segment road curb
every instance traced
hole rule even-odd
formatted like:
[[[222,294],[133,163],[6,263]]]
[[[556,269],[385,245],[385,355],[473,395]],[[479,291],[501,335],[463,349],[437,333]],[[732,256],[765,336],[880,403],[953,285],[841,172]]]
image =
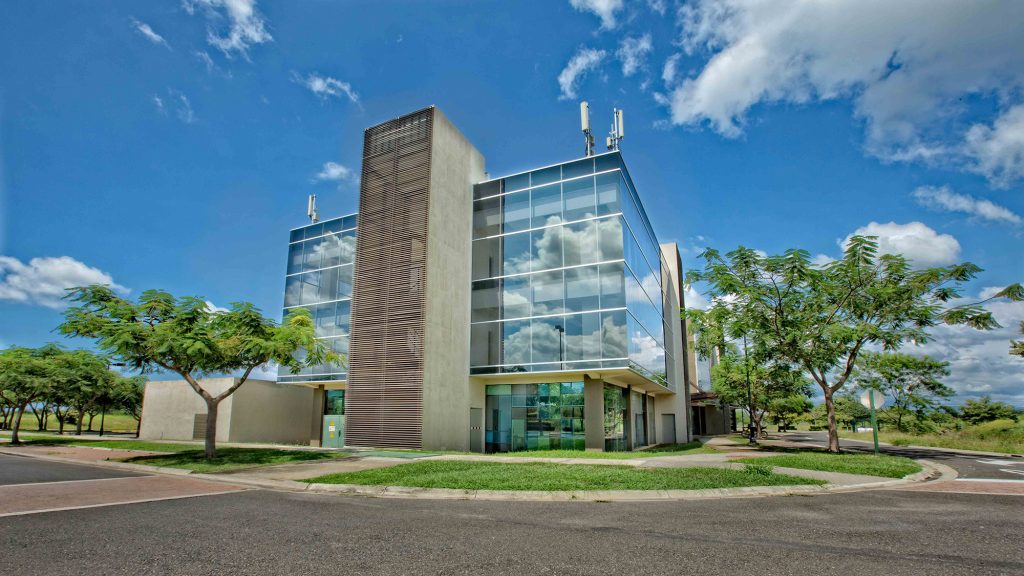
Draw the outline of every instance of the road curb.
[[[564,501],[599,502],[678,501],[804,495],[814,495],[884,489],[919,483],[929,480],[946,480],[957,477],[956,471],[947,466],[926,460],[917,460],[925,469],[902,479],[849,485],[813,485],[769,486],[691,490],[651,490],[571,491],[512,491],[474,490],[389,486],[310,483],[286,480],[275,480],[246,477],[240,474],[226,475],[199,473],[179,469],[112,461],[84,461],[68,458],[26,453],[0,448],[0,454],[26,457],[68,464],[87,465],[153,474],[191,477],[214,482],[280,491],[352,495],[385,498],[424,499],[448,499],[494,501]]]

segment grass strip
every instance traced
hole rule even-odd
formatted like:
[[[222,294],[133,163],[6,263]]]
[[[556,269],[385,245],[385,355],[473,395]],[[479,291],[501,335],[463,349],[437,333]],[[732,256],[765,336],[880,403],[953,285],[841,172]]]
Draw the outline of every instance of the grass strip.
[[[922,469],[920,465],[911,459],[897,456],[865,454],[835,454],[818,451],[795,451],[795,452],[753,459],[735,459],[734,462],[754,462],[761,465],[874,476],[890,478],[899,478],[918,472]]]
[[[211,460],[206,460],[203,450],[191,446],[189,450],[166,455],[134,457],[124,461],[132,463],[185,469],[203,473],[212,473],[238,470],[247,468],[289,463],[325,460],[349,455],[345,453],[254,448],[221,448],[217,450],[217,456]]]
[[[645,459],[655,457],[685,455],[720,453],[720,451],[713,448],[704,446],[701,442],[695,441],[684,444],[674,444],[659,446],[643,450],[628,452],[614,452],[571,450],[533,450],[486,454],[489,456],[545,458],[564,459],[572,458],[587,459],[614,460]],[[389,452],[400,452],[422,453],[432,455],[480,455],[479,453],[459,451],[396,450],[389,450]]]
[[[543,463],[518,463],[451,461],[430,461],[409,463],[391,467],[327,475],[304,480],[312,483],[376,485],[477,490],[539,491],[644,490],[688,490],[758,486],[797,485],[821,485],[822,481],[777,474],[715,468],[640,468],[629,466]]]

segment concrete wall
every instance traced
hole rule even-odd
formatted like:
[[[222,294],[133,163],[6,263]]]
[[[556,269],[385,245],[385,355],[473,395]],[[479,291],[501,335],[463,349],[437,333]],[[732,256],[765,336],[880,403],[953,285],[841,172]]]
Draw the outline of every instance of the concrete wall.
[[[469,377],[471,282],[472,185],[484,179],[484,158],[439,110],[435,108],[432,140],[426,280],[426,312],[424,342],[424,373],[422,407],[422,447],[426,449],[469,450],[470,407],[484,408],[483,391],[472,386]]]
[[[235,393],[232,398],[230,426],[228,437],[230,442],[263,442],[293,444],[308,444],[311,439],[310,415],[314,401],[315,390],[306,386],[294,385],[283,385],[272,382],[250,380],[243,384]]]
[[[221,442],[248,442],[309,443],[311,430],[309,420],[312,409],[314,390],[305,387],[258,380],[248,380],[231,396],[221,402],[218,409],[217,440]],[[198,414],[205,418],[207,405],[184,380],[148,382],[145,389],[140,437],[144,439],[163,440],[193,440],[194,416]],[[200,379],[199,384],[213,395],[221,393],[235,382],[235,378]]]
[[[604,451],[604,412],[603,399],[604,381],[585,377],[584,382],[584,411],[585,445],[587,450]]]
[[[155,440],[193,440],[194,415],[200,414],[205,417],[207,410],[205,402],[184,379],[172,381],[151,381],[146,384],[144,395],[140,438]],[[220,403],[218,410],[217,441],[228,441],[231,418],[231,405],[234,400],[235,394]],[[205,390],[214,395],[221,393],[235,382],[235,378],[200,379],[200,384]]]
[[[662,255],[667,266],[662,272],[663,282],[663,304],[666,323],[665,343],[672,356],[672,361],[667,363],[667,377],[674,386],[675,393],[658,395],[655,399],[655,420],[657,424],[655,443],[662,443],[666,441],[662,415],[672,414],[675,424],[675,442],[684,443],[691,440],[690,417],[690,392],[687,380],[688,374],[684,349],[684,327],[680,318],[681,306],[681,263],[676,243],[661,244]]]

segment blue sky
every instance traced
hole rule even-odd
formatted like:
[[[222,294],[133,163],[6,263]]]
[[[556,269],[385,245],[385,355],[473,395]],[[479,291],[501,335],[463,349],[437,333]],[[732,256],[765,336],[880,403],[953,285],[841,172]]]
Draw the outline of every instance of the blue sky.
[[[881,234],[884,249],[903,252],[922,265],[972,261],[986,270],[969,290],[976,295],[1024,278],[1024,41],[1024,4],[1005,2],[837,2],[820,5],[790,2],[632,0],[279,2],[244,0],[183,1],[9,2],[0,19],[0,345],[35,345],[57,340],[61,289],[85,281],[114,282],[132,296],[152,286],[205,297],[217,305],[247,299],[277,317],[282,299],[287,231],[304,222],[306,194],[317,193],[324,217],[355,211],[363,128],[408,111],[436,103],[485,155],[490,174],[498,175],[579,156],[578,100],[588,99],[600,142],[614,106],[626,109],[625,156],[659,237],[678,242],[690,267],[704,245],[726,250],[742,244],[773,253],[799,246],[824,259],[839,256],[843,239],[857,231]],[[1024,306],[998,302],[992,309],[1007,328],[987,334],[943,327],[923,351],[953,362],[951,382],[964,398],[988,393],[1024,406],[1024,364],[1005,353]]]

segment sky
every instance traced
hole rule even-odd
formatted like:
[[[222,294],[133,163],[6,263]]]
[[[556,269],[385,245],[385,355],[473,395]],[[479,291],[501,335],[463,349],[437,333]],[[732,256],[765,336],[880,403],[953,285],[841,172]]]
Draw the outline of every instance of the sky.
[[[316,193],[324,218],[356,211],[363,129],[430,104],[437,105],[485,156],[493,177],[579,157],[583,151],[578,105],[588,99],[599,144],[615,108],[625,109],[624,156],[659,238],[679,243],[686,269],[700,265],[697,255],[707,246],[726,252],[742,244],[770,253],[805,248],[821,263],[840,256],[844,240],[852,234],[876,234],[883,251],[903,253],[920,267],[971,261],[984,269],[966,295],[981,298],[1024,276],[1024,2],[976,0],[840,0],[824,3],[778,0],[327,1],[203,0],[5,3],[0,21],[0,346],[36,346],[53,340],[72,348],[90,345],[56,335],[65,287],[106,282],[130,298],[151,287],[205,298],[216,306],[250,300],[271,317],[279,318],[289,229],[305,224],[306,195]],[[957,402],[983,394],[1024,407],[1024,361],[1006,353],[1024,315],[1024,303],[993,302],[990,307],[1003,328],[987,332],[940,326],[930,344],[905,350],[950,361]],[[707,305],[698,285],[688,291],[688,307]]]

